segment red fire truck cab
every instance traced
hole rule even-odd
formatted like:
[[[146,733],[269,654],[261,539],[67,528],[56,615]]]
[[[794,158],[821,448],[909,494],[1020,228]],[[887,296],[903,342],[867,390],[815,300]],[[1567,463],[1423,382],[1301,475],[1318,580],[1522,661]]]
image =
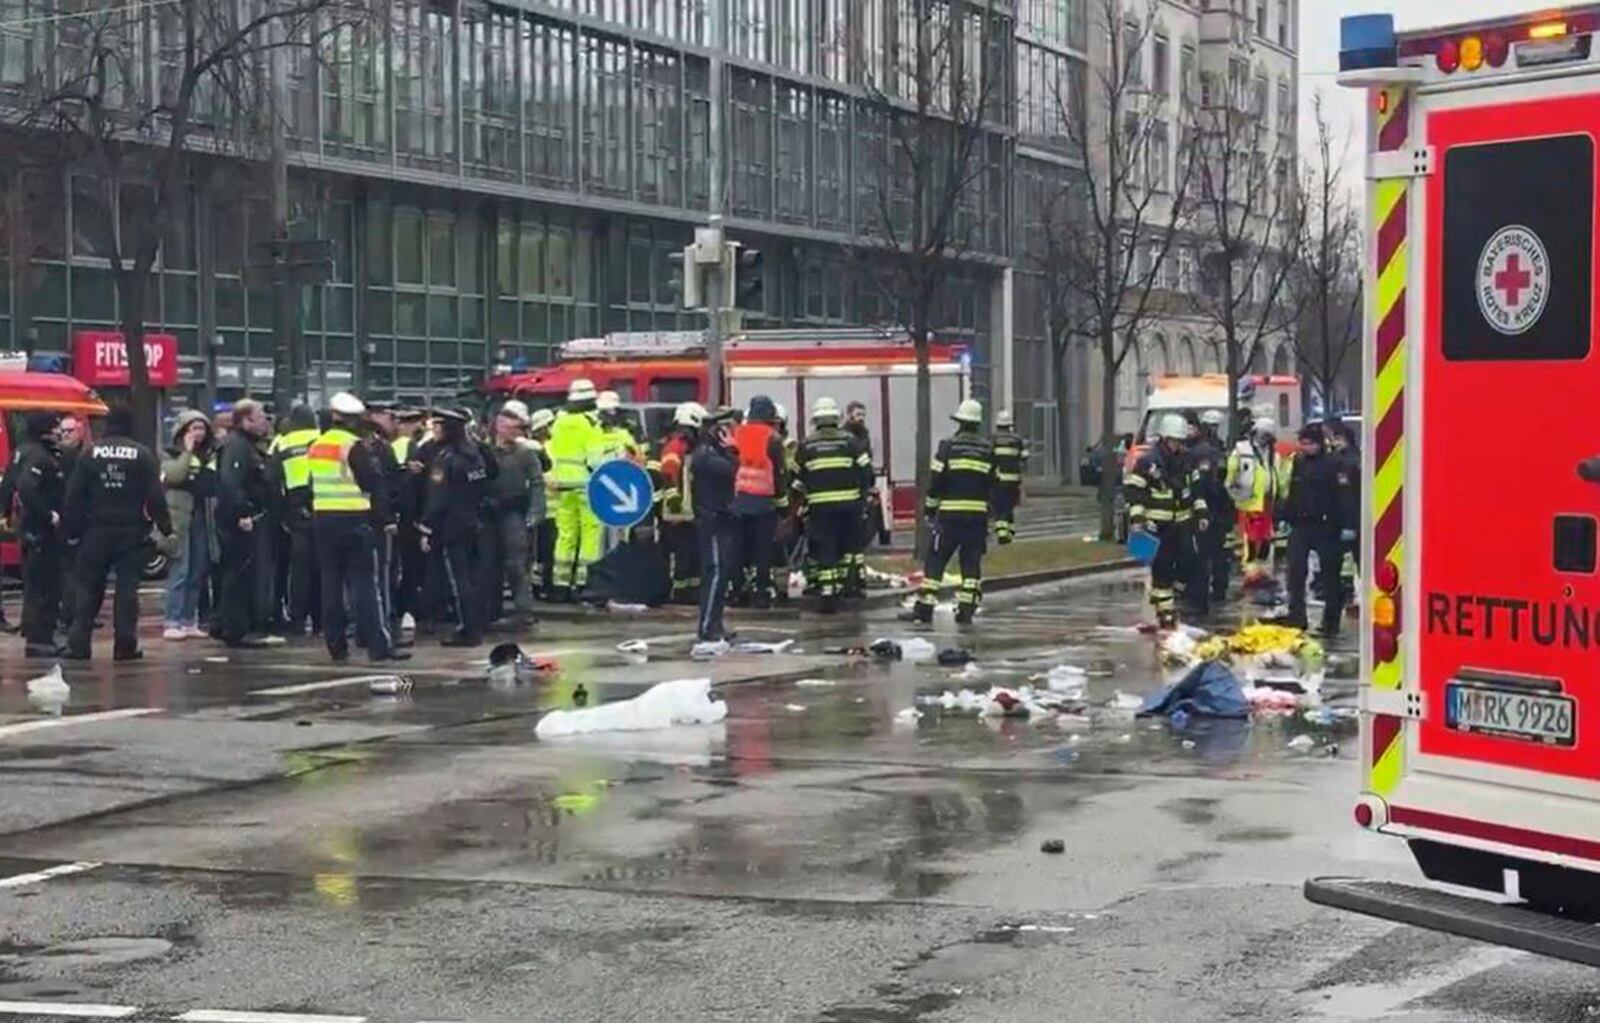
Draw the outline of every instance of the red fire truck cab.
[[[108,409],[94,391],[77,379],[63,374],[0,370],[0,466],[9,467],[14,450],[24,436],[23,419],[28,413],[41,410],[89,418],[103,416]],[[14,570],[20,563],[20,554],[16,543],[8,538],[0,546],[0,565]]]

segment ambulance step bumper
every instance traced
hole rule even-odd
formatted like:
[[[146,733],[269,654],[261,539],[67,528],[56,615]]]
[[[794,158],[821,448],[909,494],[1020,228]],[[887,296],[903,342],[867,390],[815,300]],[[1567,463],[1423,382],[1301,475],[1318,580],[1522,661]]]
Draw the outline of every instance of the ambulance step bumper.
[[[1434,889],[1388,882],[1343,878],[1308,879],[1304,887],[1305,897],[1313,903],[1579,963],[1600,967],[1600,926],[1556,917],[1513,905],[1499,904]]]

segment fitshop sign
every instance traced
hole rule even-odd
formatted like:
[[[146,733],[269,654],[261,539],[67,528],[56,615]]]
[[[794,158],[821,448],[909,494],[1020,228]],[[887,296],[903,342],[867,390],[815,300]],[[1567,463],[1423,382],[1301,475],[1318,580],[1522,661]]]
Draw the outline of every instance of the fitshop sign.
[[[127,386],[130,382],[127,346],[122,333],[115,331],[79,331],[74,336],[74,376],[91,387]],[[143,340],[149,383],[157,387],[172,387],[178,382],[178,345],[176,335],[147,333]]]

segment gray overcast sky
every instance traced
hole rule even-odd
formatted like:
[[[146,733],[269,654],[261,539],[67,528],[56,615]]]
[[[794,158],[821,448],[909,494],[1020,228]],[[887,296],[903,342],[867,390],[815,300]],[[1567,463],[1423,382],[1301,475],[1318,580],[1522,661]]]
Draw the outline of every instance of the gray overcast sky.
[[[1314,141],[1311,114],[1313,97],[1319,90],[1325,93],[1325,104],[1335,125],[1356,133],[1352,138],[1347,176],[1353,186],[1359,187],[1358,171],[1363,143],[1359,135],[1363,93],[1339,88],[1333,78],[1338,66],[1339,18],[1348,14],[1393,12],[1399,29],[1457,23],[1523,12],[1546,11],[1562,5],[1559,0],[1300,0],[1301,149],[1309,153]]]

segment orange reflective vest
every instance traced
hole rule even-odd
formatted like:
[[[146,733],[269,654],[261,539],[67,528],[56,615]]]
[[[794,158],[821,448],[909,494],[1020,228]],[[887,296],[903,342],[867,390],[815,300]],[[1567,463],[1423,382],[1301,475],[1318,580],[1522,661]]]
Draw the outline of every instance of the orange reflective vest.
[[[776,496],[776,470],[771,457],[770,442],[776,433],[770,424],[762,422],[746,422],[736,429],[734,439],[739,458],[739,467],[735,482],[735,494],[745,494],[770,498]]]

